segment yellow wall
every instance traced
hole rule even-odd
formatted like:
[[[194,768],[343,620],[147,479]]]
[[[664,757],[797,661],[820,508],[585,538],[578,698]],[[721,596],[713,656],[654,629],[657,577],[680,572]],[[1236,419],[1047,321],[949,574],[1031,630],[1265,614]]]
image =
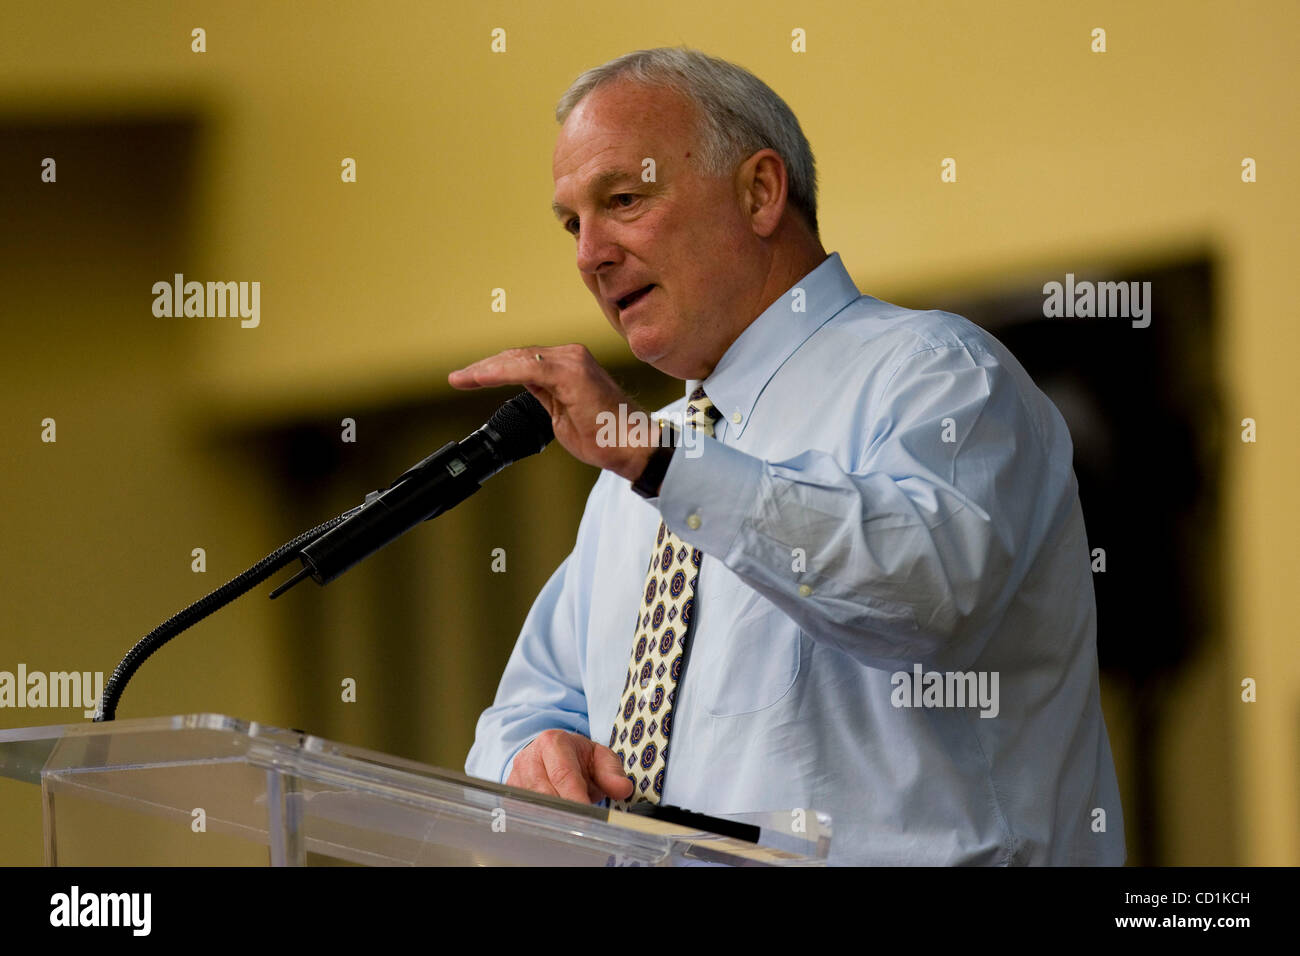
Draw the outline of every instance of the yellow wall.
[[[177,253],[121,227],[131,248],[114,250],[114,271],[136,284],[118,288],[95,264],[113,229],[70,231],[59,260],[4,273],[3,555],[0,559],[0,667],[110,669],[126,644],[293,533],[256,464],[219,437],[311,415],[442,395],[447,370],[503,346],[581,340],[608,362],[627,357],[574,275],[571,244],[549,216],[553,103],[577,72],[633,48],[685,43],[752,68],[790,103],[813,144],[820,172],[822,236],[869,294],[916,303],[928,288],[991,287],[1041,264],[1131,260],[1204,244],[1221,256],[1219,366],[1227,394],[1223,416],[1200,424],[1226,433],[1223,644],[1213,666],[1201,664],[1178,691],[1165,767],[1174,862],[1282,864],[1300,862],[1295,587],[1300,519],[1294,504],[1297,318],[1289,285],[1300,207],[1289,162],[1300,150],[1294,112],[1300,7],[1291,4],[818,3],[725,2],[453,4],[103,3],[80,0],[7,9],[0,44],[0,124],[182,116],[198,124],[197,167]],[[278,680],[275,610],[249,600],[146,666],[123,704],[123,716],[214,709],[289,727],[297,717]],[[198,279],[260,280],[262,326],[246,331],[230,320],[153,319],[148,286],[176,270]],[[39,861],[38,814],[0,789],[0,861]],[[1225,759],[1207,766],[1196,743],[1207,706],[1229,715]],[[65,712],[0,711],[1,727],[75,719]],[[1203,812],[1196,794],[1232,790],[1233,820]],[[1210,827],[1234,833],[1230,859],[1203,859]],[[108,171],[60,169],[59,191]],[[189,549],[209,545],[209,572],[191,573]],[[1244,416],[1260,423],[1257,445],[1235,441]],[[40,444],[39,420],[57,416],[59,443]],[[1258,703],[1238,702],[1242,677],[1259,680]],[[35,178],[40,157],[25,156],[4,167]],[[508,54],[489,53],[491,28],[507,29]],[[357,159],[359,183],[339,182],[341,158]],[[1259,161],[1259,183],[1240,182],[1242,157]],[[1090,30],[1105,27],[1110,52],[1090,53]],[[940,184],[939,161],[957,159],[958,183]],[[190,29],[206,28],[208,53],[190,53]],[[508,290],[508,313],[489,311],[492,288]],[[791,29],[807,30],[808,53],[790,52]],[[447,751],[468,747],[463,718]],[[5,234],[2,249],[10,256],[27,237]],[[113,170],[113,180],[129,191],[133,170]],[[1159,497],[1136,475],[1132,493]]]

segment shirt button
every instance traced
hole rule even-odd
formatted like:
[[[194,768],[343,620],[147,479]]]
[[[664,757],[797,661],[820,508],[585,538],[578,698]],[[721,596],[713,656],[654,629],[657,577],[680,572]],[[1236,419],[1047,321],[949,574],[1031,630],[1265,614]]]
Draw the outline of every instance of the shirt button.
[[[812,588],[806,584],[801,584],[798,589],[800,596],[807,597],[812,594]]]
[[[702,523],[699,515],[693,513],[687,517],[686,522],[689,528],[693,530],[698,529]]]
[[[740,424],[743,418],[742,414],[738,411],[733,413],[731,417],[731,421],[736,424]]]

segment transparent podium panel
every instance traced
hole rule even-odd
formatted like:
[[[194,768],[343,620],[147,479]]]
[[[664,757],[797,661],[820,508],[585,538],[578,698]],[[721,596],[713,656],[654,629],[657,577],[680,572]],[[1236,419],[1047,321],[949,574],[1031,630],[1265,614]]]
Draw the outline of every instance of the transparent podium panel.
[[[542,865],[547,866],[820,865],[829,851],[830,821],[824,814],[799,809],[726,818],[749,826],[758,842],[640,815],[559,800],[383,754],[219,715],[202,714],[0,731],[0,774],[39,785],[43,805],[45,862],[49,865],[368,865]]]

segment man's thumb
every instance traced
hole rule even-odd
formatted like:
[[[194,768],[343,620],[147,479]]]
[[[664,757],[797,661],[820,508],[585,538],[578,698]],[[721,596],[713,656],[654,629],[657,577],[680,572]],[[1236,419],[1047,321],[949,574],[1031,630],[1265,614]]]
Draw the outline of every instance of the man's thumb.
[[[606,747],[597,744],[594,756],[594,767],[596,780],[603,789],[612,796],[621,799],[631,795],[632,783],[628,778],[618,755]]]

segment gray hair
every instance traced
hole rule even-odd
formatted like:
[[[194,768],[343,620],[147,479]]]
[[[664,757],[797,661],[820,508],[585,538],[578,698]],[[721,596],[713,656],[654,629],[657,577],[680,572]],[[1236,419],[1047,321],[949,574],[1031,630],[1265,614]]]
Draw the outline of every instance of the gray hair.
[[[810,146],[789,106],[769,87],[745,68],[682,46],[633,51],[582,73],[562,96],[556,108],[556,120],[562,124],[578,103],[598,86],[610,80],[625,79],[678,91],[697,107],[700,164],[710,175],[730,175],[739,163],[760,149],[771,148],[780,155],[787,169],[789,204],[801,214],[816,237],[818,233],[815,160]]]

